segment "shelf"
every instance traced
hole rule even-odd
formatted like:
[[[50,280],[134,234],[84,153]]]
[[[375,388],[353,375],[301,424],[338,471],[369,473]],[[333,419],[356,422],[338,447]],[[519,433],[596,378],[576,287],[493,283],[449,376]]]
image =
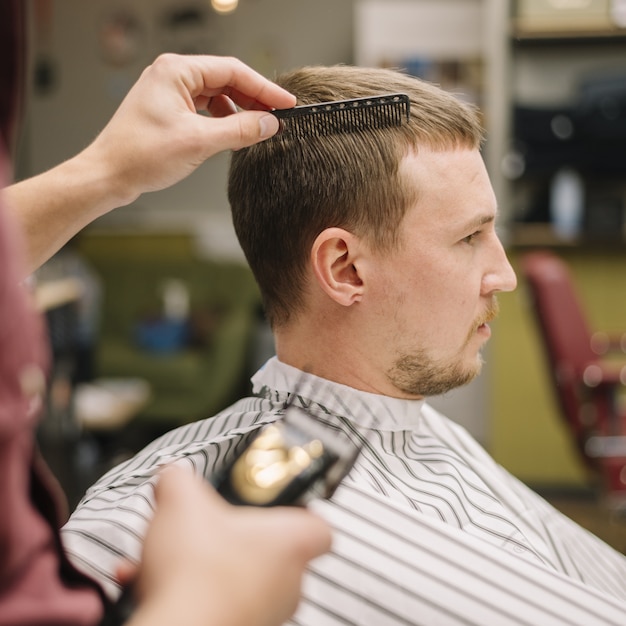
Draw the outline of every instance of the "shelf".
[[[506,240],[507,248],[524,248],[543,247],[565,249],[582,249],[586,250],[595,249],[620,249],[626,252],[624,237],[605,237],[580,235],[572,239],[564,239],[557,236],[549,223],[539,222],[535,223],[515,223],[510,226]]]
[[[514,45],[521,46],[549,45],[553,46],[564,45],[586,45],[609,44],[618,44],[626,42],[626,29],[616,27],[612,29],[601,28],[595,29],[559,31],[559,30],[533,30],[514,25],[511,34],[511,39]]]
[[[556,236],[550,224],[546,223],[516,223],[511,226],[507,242],[510,247],[575,247],[581,244],[579,238],[572,240],[564,240]]]

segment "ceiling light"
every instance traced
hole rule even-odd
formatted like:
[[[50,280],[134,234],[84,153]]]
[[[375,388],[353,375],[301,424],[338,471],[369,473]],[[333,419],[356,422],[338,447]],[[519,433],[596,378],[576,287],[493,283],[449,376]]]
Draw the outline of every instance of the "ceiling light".
[[[237,8],[238,4],[238,0],[211,0],[211,5],[214,10],[218,13],[223,14],[231,13]]]

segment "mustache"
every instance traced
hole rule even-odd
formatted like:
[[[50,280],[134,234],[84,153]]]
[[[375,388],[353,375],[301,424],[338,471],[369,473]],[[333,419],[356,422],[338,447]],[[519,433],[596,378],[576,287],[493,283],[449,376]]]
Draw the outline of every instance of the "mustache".
[[[475,335],[479,327],[492,321],[497,317],[500,307],[496,296],[492,296],[487,308],[480,317],[476,319],[466,338],[466,344],[470,343]]]
[[[476,321],[473,328],[474,333],[481,325],[486,324],[492,321],[496,318],[499,313],[500,309],[499,303],[496,296],[492,296],[487,309],[485,311]]]

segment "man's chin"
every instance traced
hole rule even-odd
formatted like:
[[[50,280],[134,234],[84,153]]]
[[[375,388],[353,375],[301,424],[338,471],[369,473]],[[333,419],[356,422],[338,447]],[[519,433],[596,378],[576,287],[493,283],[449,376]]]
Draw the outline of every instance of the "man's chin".
[[[399,389],[414,396],[429,397],[441,395],[458,388],[465,386],[474,380],[480,373],[482,366],[482,361],[473,369],[447,376],[425,381],[420,381],[414,385],[408,386],[397,385]]]
[[[470,356],[466,354],[464,359],[460,359],[453,365],[444,365],[426,364],[426,360],[418,360],[417,358],[400,360],[396,362],[396,366],[387,376],[397,389],[409,395],[426,397],[440,395],[468,384],[480,374],[483,364],[482,353],[478,350]]]
[[[440,391],[435,394],[432,393],[423,395],[439,395],[467,385],[477,378],[480,374],[482,370],[484,362],[481,354],[478,353],[473,362],[463,369],[459,368],[456,372],[450,373],[449,377],[442,377],[439,387]]]

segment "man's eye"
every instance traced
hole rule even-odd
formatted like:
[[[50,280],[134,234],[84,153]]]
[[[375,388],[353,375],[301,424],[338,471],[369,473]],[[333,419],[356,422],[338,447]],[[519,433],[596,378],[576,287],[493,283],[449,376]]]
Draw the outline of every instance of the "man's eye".
[[[481,231],[475,231],[475,232],[467,236],[462,239],[462,242],[470,244],[479,236]]]

